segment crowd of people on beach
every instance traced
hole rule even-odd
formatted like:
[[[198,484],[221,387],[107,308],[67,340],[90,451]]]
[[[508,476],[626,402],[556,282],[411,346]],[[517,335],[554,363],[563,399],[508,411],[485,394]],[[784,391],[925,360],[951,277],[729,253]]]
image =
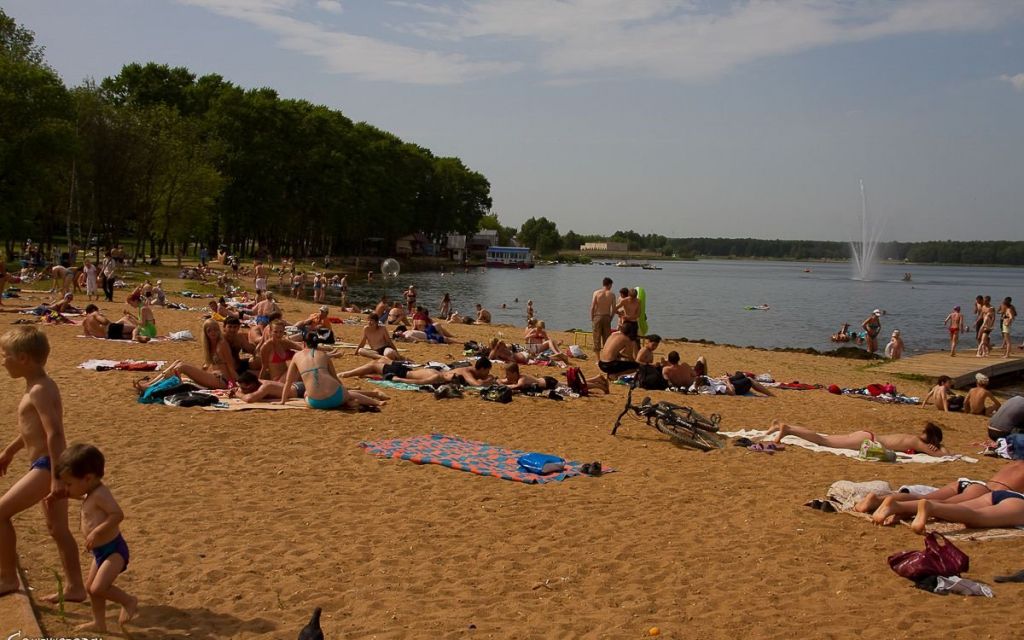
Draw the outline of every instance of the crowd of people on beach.
[[[492,314],[479,303],[471,319],[454,311],[449,293],[440,300],[438,321],[431,317],[414,284],[406,288],[398,301],[381,297],[372,308],[362,310],[347,304],[347,274],[313,273],[313,303],[324,303],[325,287],[337,286],[343,297],[342,311],[365,315],[358,344],[340,342],[334,325],[359,321],[332,316],[326,303],[305,318],[288,319],[267,283],[273,271],[259,259],[246,271],[221,256],[235,274],[248,273],[255,293],[234,289],[234,296],[210,299],[200,335],[201,362],[174,361],[151,377],[135,381],[135,391],[144,398],[179,387],[184,381],[244,403],[300,401],[313,410],[347,409],[377,412],[387,407],[390,397],[382,391],[347,388],[345,382],[359,377],[390,385],[432,386],[438,397],[458,397],[464,387],[502,386],[517,394],[550,394],[566,386],[558,377],[524,372],[523,365],[544,364],[582,372],[572,362],[588,356],[577,344],[565,345],[549,333],[528,300],[522,344],[512,344],[500,334],[484,345],[461,341],[456,334],[461,323],[490,324]],[[0,498],[0,595],[18,590],[13,516],[41,502],[64,569],[64,591],[51,597],[69,602],[92,601],[93,619],[87,628],[104,631],[106,602],[121,604],[120,624],[127,624],[137,611],[138,600],[113,584],[129,564],[129,548],[118,526],[125,515],[104,483],[104,455],[89,444],[66,445],[60,391],[45,369],[51,345],[37,326],[19,326],[0,336],[5,368],[11,377],[24,379],[27,387],[18,407],[18,437],[0,452],[0,476],[7,473],[16,454],[25,449],[31,462],[28,472]],[[598,372],[569,387],[571,392],[598,390],[607,396],[617,379],[629,376],[630,384],[647,389],[737,395],[774,393],[751,373],[736,371],[712,377],[704,355],[689,364],[673,349],[662,359],[656,355],[663,341],[656,333],[640,334],[644,311],[637,289],[624,287],[615,294],[612,278],[605,278],[591,298],[592,348]],[[1024,461],[1016,460],[987,481],[962,478],[934,492],[865,497],[856,507],[881,525],[913,516],[914,531],[923,532],[930,517],[982,527],[1024,526]],[[38,307],[44,315],[80,313],[71,304],[80,276],[90,303],[80,312],[83,336],[145,343],[159,337],[153,308],[169,304],[161,281],[145,281],[129,289],[119,318],[113,322],[95,305],[101,283],[106,301],[112,303],[114,287],[125,259],[109,251],[99,265],[50,267],[52,290],[62,298]],[[836,435],[822,434],[813,428],[773,421],[764,438],[777,444],[789,435],[829,448],[858,450],[868,441],[891,451],[946,456],[942,427],[929,419],[918,434],[886,434],[865,430]],[[1016,396],[1002,403],[988,390],[989,379],[979,373],[975,388],[958,401],[948,377],[942,376],[921,405],[949,412],[958,402],[965,412],[989,417],[988,436],[993,442],[1024,433],[1024,397]],[[989,335],[999,315],[1007,357],[1015,310],[1008,296],[996,312],[986,297],[978,296],[975,311],[978,355],[987,354]],[[401,343],[463,344],[466,359],[450,363],[413,363],[403,356]],[[82,499],[82,533],[93,560],[87,578],[81,576],[77,547],[68,525],[67,498]],[[286,260],[278,270],[280,283],[290,282],[296,299],[303,296],[304,274]],[[869,352],[876,350],[883,312],[877,309],[861,323]],[[967,330],[959,306],[946,319],[954,356],[959,335]],[[348,355],[366,358],[366,362],[339,371],[334,361]],[[898,331],[894,331],[890,357],[897,359],[904,349]],[[205,274],[211,269],[204,257],[198,268]]]

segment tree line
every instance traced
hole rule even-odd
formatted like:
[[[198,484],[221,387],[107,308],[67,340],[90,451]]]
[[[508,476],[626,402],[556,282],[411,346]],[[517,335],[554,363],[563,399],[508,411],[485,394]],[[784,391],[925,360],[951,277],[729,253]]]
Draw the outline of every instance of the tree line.
[[[556,223],[542,217],[526,220],[515,237],[517,241],[544,256],[554,256],[560,251],[576,251],[583,243],[608,241],[625,243],[629,251],[654,253],[668,257],[693,258],[702,256],[791,260],[848,260],[853,256],[849,242],[738,238],[671,238],[657,234],[640,234],[632,230],[616,232],[610,236],[592,235],[581,235],[571,230],[563,235],[559,233]],[[929,241],[912,243],[902,242],[886,242],[878,244],[876,259],[927,263],[969,264],[982,265],[1024,265],[1024,241]]]
[[[364,122],[353,122],[338,111],[301,100],[282,99],[271,88],[243,89],[214,74],[199,77],[184,68],[157,64],[128,64],[115,76],[69,88],[47,63],[34,35],[0,10],[0,237],[5,239],[8,256],[27,236],[48,245],[58,238],[88,247],[93,238],[104,247],[127,241],[129,253],[157,256],[222,244],[245,256],[260,252],[296,256],[388,252],[397,238],[419,231],[438,241],[449,233],[473,233],[492,206],[489,181],[454,157],[437,157],[428,150]]]

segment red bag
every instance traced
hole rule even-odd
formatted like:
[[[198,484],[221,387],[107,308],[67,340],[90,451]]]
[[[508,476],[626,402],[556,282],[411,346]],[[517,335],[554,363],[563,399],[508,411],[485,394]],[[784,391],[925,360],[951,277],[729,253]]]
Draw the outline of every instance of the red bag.
[[[931,576],[941,576],[945,577],[958,576],[969,569],[969,557],[941,534],[929,533],[925,539],[925,549],[921,551],[905,551],[891,555],[888,559],[889,566],[898,574],[915,582]],[[943,543],[939,544],[940,537]]]
[[[589,391],[585,376],[579,367],[571,367],[566,370],[567,383],[573,392],[581,396],[589,396]]]

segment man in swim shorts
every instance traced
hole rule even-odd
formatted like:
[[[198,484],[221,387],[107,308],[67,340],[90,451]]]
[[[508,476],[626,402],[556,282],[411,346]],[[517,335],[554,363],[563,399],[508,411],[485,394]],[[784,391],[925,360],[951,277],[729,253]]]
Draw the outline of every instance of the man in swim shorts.
[[[602,287],[593,293],[590,313],[592,321],[594,349],[595,353],[599,353],[611,333],[611,319],[615,312],[615,295],[611,290],[613,282],[611,278],[605,277],[602,282]]]
[[[635,370],[640,366],[633,358],[637,329],[636,324],[622,323],[619,331],[611,335],[604,345],[599,356],[598,368],[611,379]]]
[[[989,378],[980,372],[975,374],[976,386],[969,391],[964,399],[963,412],[974,415],[990,415],[1001,407],[1000,401],[988,390]],[[994,406],[990,408],[986,405],[990,401]]]
[[[380,317],[374,313],[368,315],[361,339],[354,351],[356,355],[372,358],[386,357],[391,360],[400,360],[399,353],[386,328],[380,324]]]

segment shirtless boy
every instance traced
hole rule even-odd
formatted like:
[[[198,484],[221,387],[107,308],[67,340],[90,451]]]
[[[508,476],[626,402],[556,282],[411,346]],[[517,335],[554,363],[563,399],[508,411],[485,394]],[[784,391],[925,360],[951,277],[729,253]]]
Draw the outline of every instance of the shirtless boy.
[[[487,324],[491,323],[491,313],[486,309],[479,303],[475,304],[476,310],[476,317],[475,322],[478,323]]]
[[[631,326],[634,337],[639,333],[639,324],[638,324],[640,308],[639,300],[636,296],[636,291],[624,287],[619,291],[620,297],[615,309],[619,316],[619,322],[618,331],[623,332]]]
[[[956,350],[958,343],[960,333],[966,332],[966,326],[962,315],[960,306],[955,306],[950,314],[944,319],[944,325],[948,328],[950,340],[950,356],[956,356]]]
[[[976,386],[969,391],[964,400],[964,412],[973,415],[984,415],[989,416],[1000,408],[1001,404],[997,398],[988,390],[989,378],[981,373],[976,373],[975,377],[976,381]],[[986,406],[986,402],[990,402],[994,405],[991,407]]]
[[[367,319],[367,324],[364,328],[361,340],[355,348],[354,354],[376,359],[382,356],[391,360],[400,360],[398,351],[385,327],[381,325],[377,314],[370,314]]]
[[[56,466],[57,474],[66,487],[66,495],[83,501],[81,512],[81,528],[87,548],[94,557],[86,583],[92,607],[93,621],[82,625],[77,629],[106,632],[106,601],[110,600],[123,606],[118,621],[122,628],[133,618],[137,610],[138,600],[113,584],[117,577],[126,570],[129,562],[129,549],[119,529],[124,515],[109,489],[103,483],[105,461],[102,453],[92,445],[76,444],[67,448],[62,454]]]
[[[593,332],[594,352],[599,353],[611,333],[611,319],[615,312],[616,303],[614,294],[611,289],[614,281],[607,277],[602,280],[602,287],[593,293],[590,310]]]
[[[952,385],[952,380],[947,376],[943,375],[938,378],[935,386],[931,389],[921,403],[922,408],[926,407],[930,404],[941,411],[950,412],[950,400]]]
[[[148,337],[141,334],[135,320],[130,314],[124,316],[117,322],[112,322],[103,315],[95,304],[88,304],[85,310],[86,314],[82,324],[83,335],[98,338],[114,340],[133,340],[143,343],[150,341]]]
[[[864,430],[838,435],[820,434],[813,430],[800,426],[787,424],[779,420],[774,420],[765,437],[775,434],[774,442],[779,444],[786,435],[793,435],[818,445],[840,449],[859,450],[864,439],[876,442],[891,450],[908,453],[924,453],[930,455],[947,455],[948,451],[942,445],[943,432],[939,426],[927,421],[920,435],[902,434],[876,435],[871,431]]]
[[[636,359],[637,363],[642,364],[655,364],[654,359],[654,352],[660,345],[661,341],[661,337],[655,334],[644,336],[644,345],[637,354]]]
[[[66,601],[83,602],[87,595],[82,579],[77,545],[69,529],[67,500],[61,497],[66,488],[53,470],[66,445],[62,417],[63,412],[60,390],[44,369],[50,350],[46,335],[35,327],[21,326],[0,336],[4,367],[12,378],[25,378],[26,391],[17,408],[19,436],[0,452],[0,475],[6,475],[14,456],[24,448],[31,462],[28,472],[0,498],[0,595],[18,591],[16,536],[12,521],[14,516],[36,504],[41,504],[48,528],[57,545],[64,571],[64,592],[47,598],[52,603],[62,598]]]

